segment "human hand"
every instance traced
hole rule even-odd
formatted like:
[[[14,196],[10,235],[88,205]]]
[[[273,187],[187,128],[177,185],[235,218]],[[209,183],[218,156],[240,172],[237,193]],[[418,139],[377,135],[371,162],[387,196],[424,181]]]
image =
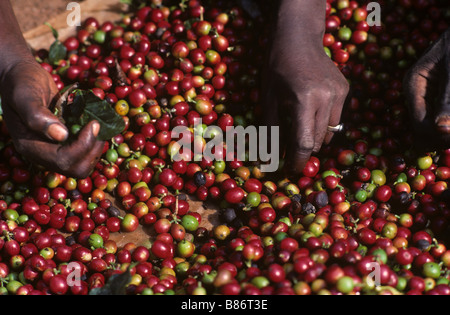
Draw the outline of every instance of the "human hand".
[[[266,95],[264,109],[265,123],[274,126],[286,125],[280,118],[280,110],[284,112],[283,116],[291,117],[292,122],[289,129],[281,138],[281,143],[285,150],[286,166],[286,171],[294,175],[301,173],[312,154],[319,151],[324,143],[329,143],[332,139],[334,134],[328,131],[328,126],[339,126],[343,106],[349,91],[349,84],[343,75],[332,61],[325,53],[322,46],[319,50],[310,49],[306,54],[301,52],[305,49],[292,47],[272,48],[280,53],[272,54],[267,75]]]
[[[405,93],[410,111],[413,127],[415,134],[415,142],[418,148],[426,150],[434,150],[442,146],[448,146],[450,143],[450,29],[448,29],[430,48],[409,71],[404,80]]]
[[[68,144],[62,144],[67,140],[69,133],[67,129],[49,109],[58,99],[59,95],[58,90],[51,76],[37,63],[31,60],[19,63],[11,67],[3,75],[0,83],[4,117],[7,127],[14,142],[17,151],[30,161],[44,167],[48,170],[54,171],[67,176],[78,178],[86,178],[93,169],[101,156],[105,143],[96,139],[100,129],[100,125],[95,120],[83,128],[76,141]]]
[[[326,54],[323,47],[323,39],[325,28],[326,1],[320,0],[278,0],[274,13],[266,63],[267,64],[263,89],[267,93],[263,97],[264,123],[269,126],[278,126],[285,130],[280,139],[281,149],[284,153],[285,165],[285,172],[291,175],[299,175],[303,170],[312,154],[318,152],[324,143],[329,143],[334,134],[328,131],[328,126],[335,126],[339,125],[343,106],[348,94],[349,88],[348,82],[330,58]],[[291,120],[290,126],[285,122],[286,117]]]

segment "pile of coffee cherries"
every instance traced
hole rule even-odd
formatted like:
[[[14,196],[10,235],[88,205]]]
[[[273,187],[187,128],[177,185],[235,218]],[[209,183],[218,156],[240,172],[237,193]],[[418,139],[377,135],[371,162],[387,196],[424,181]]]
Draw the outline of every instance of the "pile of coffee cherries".
[[[23,295],[85,295],[106,285],[114,276],[129,273],[131,279],[124,289],[128,295],[178,294],[275,295],[409,294],[450,295],[450,252],[447,247],[450,210],[447,197],[450,174],[450,150],[422,153],[415,151],[402,85],[405,72],[448,27],[450,14],[445,0],[378,0],[382,10],[382,26],[370,26],[368,21],[367,1],[328,0],[324,49],[351,83],[352,91],[342,118],[347,130],[309,161],[301,176],[291,179],[264,174],[260,166],[230,155],[225,145],[214,147],[215,161],[194,155],[206,147],[209,139],[203,132],[209,126],[217,126],[224,131],[230,126],[254,126],[261,111],[261,78],[270,27],[264,14],[254,19],[233,0],[210,1],[194,0],[172,1],[151,0],[125,15],[121,21],[100,23],[95,17],[86,19],[75,36],[65,39],[66,57],[55,64],[48,63],[48,50],[37,51],[36,58],[52,76],[60,90],[76,82],[110,104],[126,123],[126,129],[105,144],[104,154],[91,175],[85,179],[70,178],[31,166],[16,152],[3,122],[1,132],[0,195],[0,294]],[[220,221],[207,229],[206,220],[189,200],[216,204]],[[113,236],[136,233],[143,230],[145,241],[118,245]],[[175,139],[171,130],[180,126],[188,127],[191,133]],[[196,149],[179,151],[180,140]],[[182,155],[182,161],[173,161],[174,152]],[[195,124],[200,117],[203,125]]]

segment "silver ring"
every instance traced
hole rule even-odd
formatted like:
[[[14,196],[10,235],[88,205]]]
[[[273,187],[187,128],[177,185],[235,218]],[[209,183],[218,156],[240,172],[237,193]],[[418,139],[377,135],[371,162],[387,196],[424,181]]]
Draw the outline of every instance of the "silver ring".
[[[344,129],[344,124],[340,124],[336,126],[328,126],[327,128],[328,132],[335,133],[339,133],[343,131]]]

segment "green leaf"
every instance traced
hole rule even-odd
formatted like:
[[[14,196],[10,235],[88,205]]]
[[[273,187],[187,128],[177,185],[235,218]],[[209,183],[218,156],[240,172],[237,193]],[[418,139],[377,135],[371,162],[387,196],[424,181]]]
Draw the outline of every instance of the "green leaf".
[[[197,22],[201,20],[198,18],[192,18],[194,19],[186,20],[184,23],[185,28],[188,30],[192,29],[192,26]]]
[[[84,110],[86,105],[86,98],[87,92],[82,90],[78,89],[74,91],[74,98],[73,103],[64,108],[64,114],[66,121],[70,124],[80,124],[80,118],[83,113]]]
[[[58,64],[58,62],[64,59],[65,59],[67,53],[67,49],[63,43],[58,40],[56,40],[51,46],[49,50],[49,62],[54,65]]]
[[[110,277],[105,286],[100,288],[96,288],[90,291],[89,295],[126,295],[126,287],[130,282],[132,278],[129,269],[127,271],[121,274],[116,274]]]
[[[57,39],[58,41],[59,35],[58,31],[50,24],[50,23],[46,22],[45,25],[47,25],[51,30],[56,41]]]
[[[146,6],[147,4],[148,6],[147,1],[143,0],[120,0],[120,3],[128,5],[134,9],[140,9]]]
[[[99,122],[101,127],[99,132],[98,139],[102,141],[107,141],[123,131],[125,127],[125,123],[122,117],[115,112],[115,111],[107,101],[99,99],[92,91],[85,91],[77,90],[75,93],[74,103],[69,106],[68,117],[65,117],[66,122],[70,124],[78,124],[84,126],[94,119]]]
[[[46,25],[51,29],[53,36],[55,39],[54,43],[51,46],[49,50],[49,62],[54,65],[55,65],[61,60],[65,58],[67,53],[67,49],[63,43],[58,40],[59,36],[58,32],[50,23],[46,22],[45,25]]]

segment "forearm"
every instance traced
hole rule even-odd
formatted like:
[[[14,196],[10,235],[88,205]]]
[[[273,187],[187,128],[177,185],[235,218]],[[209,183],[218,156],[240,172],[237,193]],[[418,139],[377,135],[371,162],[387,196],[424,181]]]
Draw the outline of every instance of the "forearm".
[[[295,51],[307,53],[317,53],[318,50],[323,50],[323,38],[325,30],[325,22],[326,0],[279,0],[279,4],[278,13],[275,21],[273,39],[274,48],[279,47],[283,49],[294,49]]]
[[[3,76],[13,65],[23,61],[34,60],[23,36],[11,5],[10,0],[0,0],[0,78],[3,78]]]

